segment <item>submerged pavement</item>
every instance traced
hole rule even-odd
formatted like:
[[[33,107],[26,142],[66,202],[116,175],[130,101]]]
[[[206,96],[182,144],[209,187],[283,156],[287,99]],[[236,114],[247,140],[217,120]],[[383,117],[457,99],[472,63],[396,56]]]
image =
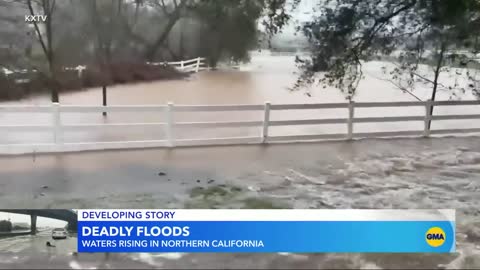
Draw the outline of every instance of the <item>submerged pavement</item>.
[[[0,204],[2,208],[438,208],[457,208],[457,254],[447,255],[392,255],[360,254],[354,255],[332,254],[180,254],[167,256],[151,254],[115,255],[111,263],[126,260],[139,267],[196,268],[206,267],[221,268],[289,268],[341,268],[345,267],[388,268],[480,268],[480,137],[460,138],[398,139],[361,140],[350,142],[334,142],[239,146],[203,147],[73,153],[44,155],[2,156],[0,160]],[[0,255],[12,262],[1,267],[13,266],[12,257],[25,258],[29,262],[49,262],[47,255],[19,251],[15,254],[0,249]],[[69,254],[51,259],[68,268],[72,260]],[[95,257],[87,262],[97,262]]]

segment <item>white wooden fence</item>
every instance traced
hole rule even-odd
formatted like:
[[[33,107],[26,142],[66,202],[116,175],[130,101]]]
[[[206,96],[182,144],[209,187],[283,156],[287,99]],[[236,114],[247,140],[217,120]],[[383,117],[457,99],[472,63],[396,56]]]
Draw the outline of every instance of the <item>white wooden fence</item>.
[[[198,72],[202,70],[207,70],[208,68],[206,64],[206,59],[202,57],[198,57],[193,59],[174,62],[158,62],[150,63],[150,62],[147,64],[156,65],[165,65],[167,64],[176,68],[177,70],[185,72]]]
[[[156,106],[82,106],[60,105],[55,103],[50,106],[0,106],[0,116],[4,113],[45,113],[51,115],[53,125],[0,125],[0,136],[6,132],[36,132],[41,131],[52,132],[53,142],[45,144],[20,144],[0,145],[0,154],[40,152],[54,152],[111,149],[159,147],[167,147],[200,145],[243,144],[306,141],[331,139],[340,140],[350,140],[356,138],[402,136],[421,136],[426,137],[437,134],[480,133],[480,128],[445,129],[437,130],[429,130],[428,121],[443,120],[480,119],[480,114],[433,115],[429,114],[431,106],[480,105],[480,101],[472,101],[378,102],[307,104],[272,104],[268,103],[257,105],[176,105],[172,103]],[[65,143],[63,133],[67,131],[91,131],[92,129],[125,128],[132,129],[152,126],[159,126],[164,128],[166,137],[157,140],[143,141],[129,141]],[[69,125],[62,123],[62,115],[70,113],[100,113],[105,111],[110,112],[150,112],[164,114],[166,121],[159,123],[119,123],[81,124]],[[196,138],[182,139],[177,139],[175,135],[176,127],[214,128],[219,127],[258,127],[262,135],[253,137],[220,138],[200,139]],[[174,117],[176,112],[225,112],[234,111],[240,112],[251,111],[263,112],[263,119],[252,121],[204,122],[177,122]],[[271,111],[300,110],[306,109],[344,109],[348,111],[347,118],[312,119],[298,120],[270,120]],[[347,128],[347,133],[323,134],[311,134],[288,136],[269,136],[269,128],[278,126],[318,125],[325,124],[344,124]],[[390,132],[354,132],[355,123],[402,122],[406,121],[418,121],[424,123],[424,128],[420,130],[406,130]],[[425,108],[425,114],[416,116],[364,117],[355,117],[355,108],[406,107],[420,107]]]
[[[207,70],[209,69],[206,63],[206,58],[199,57],[193,59],[174,62],[157,62],[153,63],[147,62],[147,64],[154,65],[169,65],[175,67],[177,70],[185,72],[198,72],[203,70]],[[5,68],[1,68],[0,72],[4,73],[7,76],[11,76],[11,74],[22,74],[20,75],[28,74],[29,70],[18,70],[12,71]],[[82,77],[83,71],[87,69],[87,66],[80,65],[76,67],[64,67],[64,70],[73,70],[77,71],[79,77]],[[27,82],[29,79],[17,79],[17,82],[20,83]],[[31,72],[37,72],[37,70],[31,70]]]

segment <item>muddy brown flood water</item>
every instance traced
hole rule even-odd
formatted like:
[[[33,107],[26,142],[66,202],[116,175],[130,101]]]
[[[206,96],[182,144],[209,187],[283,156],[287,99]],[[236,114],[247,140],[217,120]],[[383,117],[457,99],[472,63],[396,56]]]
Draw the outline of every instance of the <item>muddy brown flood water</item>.
[[[322,103],[345,102],[344,95],[338,89],[313,86],[308,89],[293,91],[289,90],[297,78],[293,56],[275,56],[262,55],[253,57],[251,63],[241,66],[239,70],[225,70],[200,72],[184,80],[163,81],[108,87],[108,105],[163,105],[169,102],[186,105],[237,104],[264,104],[267,100],[273,104],[298,103]],[[95,129],[84,131],[69,131],[64,133],[64,142],[76,142],[156,140],[165,140],[164,128],[160,126],[144,128],[128,128]],[[413,97],[393,87],[389,82],[377,78],[382,76],[380,68],[383,64],[379,62],[372,62],[365,65],[366,78],[360,85],[355,100],[361,102],[370,101],[416,101]],[[137,113],[110,113],[106,118],[99,113],[74,113],[62,114],[62,124],[133,123],[165,122],[163,112]],[[185,128],[176,127],[175,134],[176,139],[193,139],[260,136],[261,127],[217,128]],[[174,117],[175,122],[187,122],[263,120],[263,111],[234,112],[175,112]],[[271,120],[311,119],[326,118],[347,118],[349,112],[345,109],[325,109],[321,110],[305,110],[271,111]],[[330,124],[328,125],[276,126],[269,129],[270,136],[333,133],[346,133],[346,124]],[[421,107],[393,107],[391,108],[360,108],[355,110],[355,117],[377,116],[402,116],[425,115],[425,109]],[[50,143],[53,139],[49,132],[6,132],[0,134],[0,144],[17,143]],[[10,113],[0,114],[0,124],[16,125],[20,124],[50,125],[52,118],[50,114]],[[423,121],[416,122],[372,123],[355,124],[355,132],[408,130],[423,130]],[[75,105],[100,105],[102,100],[102,91],[98,88],[74,93],[62,94],[60,100],[62,104]],[[451,128],[480,127],[480,121],[464,120],[433,121],[432,127],[436,129]],[[480,113],[480,106],[445,106],[434,109],[436,114],[455,114]],[[49,104],[49,96],[42,96],[5,104]],[[425,100],[430,94],[430,89],[421,87],[414,93]],[[438,99],[449,99],[448,93],[439,92]],[[466,94],[462,99],[473,99],[472,95]]]

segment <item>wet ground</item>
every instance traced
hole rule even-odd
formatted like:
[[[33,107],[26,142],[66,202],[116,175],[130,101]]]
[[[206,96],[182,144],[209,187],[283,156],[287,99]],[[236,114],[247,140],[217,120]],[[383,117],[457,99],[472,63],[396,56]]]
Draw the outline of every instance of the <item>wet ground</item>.
[[[105,260],[102,254],[80,254],[76,257],[68,254],[52,255],[45,251],[33,252],[28,248],[16,251],[0,250],[0,267],[44,266],[49,267],[123,267],[148,268],[154,267],[177,268],[344,268],[480,268],[480,137],[458,138],[361,140],[352,142],[336,142],[285,144],[262,146],[207,147],[76,153],[77,154],[6,156],[0,158],[0,200],[4,208],[134,208],[434,208],[457,208],[457,255],[379,254],[192,254],[115,254]]]

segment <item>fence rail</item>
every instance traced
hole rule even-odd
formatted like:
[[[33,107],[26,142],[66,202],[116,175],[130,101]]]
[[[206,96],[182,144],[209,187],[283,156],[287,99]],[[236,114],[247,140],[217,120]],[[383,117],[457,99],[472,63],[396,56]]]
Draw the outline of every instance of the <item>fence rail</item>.
[[[147,64],[154,65],[169,65],[175,68],[180,71],[185,72],[198,72],[204,70],[208,70],[209,68],[206,63],[206,58],[200,57],[192,59],[173,62],[147,62]],[[30,80],[28,77],[24,77],[30,72],[38,72],[35,69],[31,70],[17,70],[13,71],[5,69],[0,69],[0,73],[4,73],[8,77],[17,76],[21,76],[14,80],[18,83],[24,83]],[[63,70],[73,71],[77,72],[78,77],[82,77],[83,72],[87,69],[87,66],[81,65],[75,67],[64,67]]]
[[[147,64],[154,65],[169,65],[181,71],[186,72],[198,72],[202,70],[207,70],[208,68],[206,64],[206,59],[202,57],[192,59],[188,60],[177,61],[171,62],[150,62]]]
[[[155,106],[150,105],[146,106],[131,105],[125,106],[83,106],[61,105],[55,103],[50,106],[0,106],[0,116],[4,113],[42,113],[51,115],[52,125],[0,125],[0,132],[51,132],[53,136],[53,142],[44,144],[18,144],[0,145],[0,154],[38,152],[54,152],[130,148],[164,147],[203,145],[266,143],[331,139],[342,140],[350,140],[356,138],[364,138],[398,136],[420,136],[427,137],[434,134],[480,133],[480,128],[472,128],[429,130],[429,122],[441,120],[480,119],[480,114],[442,115],[430,115],[430,106],[461,106],[480,105],[480,101],[476,101],[375,102],[360,102],[320,104],[271,104],[267,102],[261,105],[175,105],[171,103]],[[64,131],[88,131],[100,129],[109,129],[120,130],[146,127],[159,127],[164,129],[165,137],[158,140],[95,142],[64,143]],[[70,113],[99,113],[106,112],[152,112],[164,115],[164,122],[142,123],[107,123],[63,124],[62,115]],[[261,135],[257,136],[200,139],[195,138],[183,139],[176,138],[175,133],[176,129],[181,127],[209,128],[224,127],[258,127]],[[175,121],[175,112],[225,112],[234,111],[243,112],[252,111],[263,112],[263,117],[258,120],[212,122],[183,122]],[[339,118],[288,120],[270,120],[271,111],[302,110],[307,109],[346,109],[349,117]],[[342,124],[347,126],[347,133],[321,134],[311,134],[280,136],[269,136],[269,128],[277,126],[323,125],[326,124]],[[378,108],[381,107],[423,107],[425,111],[424,115],[410,116],[364,117],[355,117],[355,108]],[[407,130],[380,132],[354,132],[355,123],[373,123],[400,122],[415,121],[424,123],[424,128],[420,130]]]

